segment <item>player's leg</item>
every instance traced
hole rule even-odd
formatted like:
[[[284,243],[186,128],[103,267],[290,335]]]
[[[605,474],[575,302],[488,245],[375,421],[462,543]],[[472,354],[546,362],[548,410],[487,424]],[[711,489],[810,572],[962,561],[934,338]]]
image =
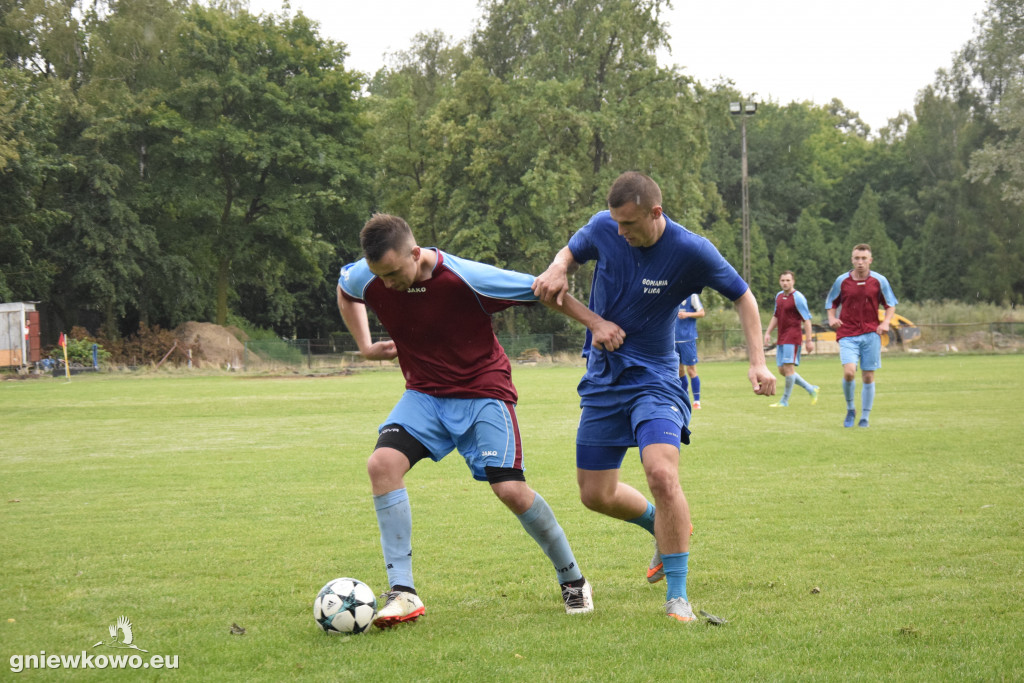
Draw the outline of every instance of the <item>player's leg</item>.
[[[635,488],[619,480],[619,469],[587,469],[596,465],[593,460],[595,452],[601,448],[577,445],[577,479],[581,501],[587,509],[618,519],[644,526],[643,519],[650,518],[653,529],[653,505]],[[586,468],[581,468],[581,454],[587,458]],[[612,450],[625,454],[626,448],[613,448]]]
[[[860,360],[860,341],[858,337],[845,337],[839,340],[840,354],[840,359],[843,366],[843,375],[842,390],[847,406],[846,415],[844,419],[844,427],[852,427],[856,418],[855,403],[855,379],[857,367]]]
[[[802,352],[802,348],[800,344],[795,345],[793,370],[792,375],[794,384],[808,392],[812,398],[812,405],[817,402],[817,395],[819,387],[812,385],[808,382],[798,373],[796,368],[800,365],[800,361]]]
[[[678,478],[679,449],[675,444],[649,443],[642,448],[643,466],[658,512],[655,522],[655,530],[666,579],[666,613],[677,620],[687,622],[695,620],[686,594],[686,581],[688,572],[689,544],[691,524],[689,507]]]
[[[494,477],[491,485],[494,492],[516,516],[523,527],[553,564],[559,582],[566,611],[570,614],[588,613],[594,610],[591,586],[582,574],[563,529],[559,524],[552,510],[544,498],[528,486],[524,481],[499,479],[510,474],[509,470],[489,468],[488,473]]]
[[[863,336],[861,363],[862,379],[861,406],[861,418],[858,423],[858,427],[868,427],[875,396],[875,371],[881,367],[881,336],[875,333],[870,333]]]
[[[858,423],[858,427],[869,427],[870,414],[872,410],[875,397],[875,384],[874,371],[863,370],[862,375],[861,410],[861,417]]]
[[[795,367],[794,363],[795,359],[794,345],[790,344],[778,344],[776,347],[776,360],[778,368],[784,379],[784,391],[778,402],[769,405],[769,407],[788,407],[789,402],[794,384]]]
[[[386,592],[384,605],[380,609],[374,623],[382,628],[414,620],[426,612],[416,592],[412,571],[412,547],[411,543],[412,519],[408,494],[404,484],[404,475],[416,461],[428,455],[424,446],[399,425],[389,424],[382,428],[377,447],[369,459],[367,467],[370,476],[375,511],[380,532],[380,538],[390,589]]]
[[[414,620],[426,612],[416,590],[412,570],[412,517],[408,494],[404,484],[404,474],[422,459],[440,460],[455,447],[442,427],[438,415],[437,399],[414,391],[405,391],[380,429],[376,447],[367,464],[390,590],[386,592],[374,623],[382,628]]]
[[[445,420],[453,430],[460,430],[454,435],[460,452],[466,460],[475,479],[486,479],[497,497],[513,512],[527,533],[531,536],[551,562],[556,572],[566,610],[570,614],[589,612],[593,610],[592,590],[582,574],[563,529],[545,499],[527,485],[525,480],[522,443],[514,404],[491,399],[468,399],[463,401],[471,407],[469,421],[461,423],[451,420]]]
[[[690,379],[690,384],[692,388],[693,398],[692,408],[696,410],[701,409],[701,383],[696,364],[686,366],[686,371]]]
[[[701,410],[701,384],[697,369],[698,359],[696,340],[690,340],[677,343],[677,350],[685,376],[689,379],[689,384],[692,391],[693,400],[691,405],[694,410]],[[686,379],[683,379],[684,395],[686,391]]]

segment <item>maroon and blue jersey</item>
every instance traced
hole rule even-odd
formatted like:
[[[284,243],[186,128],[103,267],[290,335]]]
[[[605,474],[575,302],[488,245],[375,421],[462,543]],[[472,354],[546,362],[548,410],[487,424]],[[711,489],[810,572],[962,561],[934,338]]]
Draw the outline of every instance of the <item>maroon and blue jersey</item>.
[[[878,273],[870,272],[866,280],[854,280],[851,271],[838,276],[827,296],[825,308],[832,309],[837,306],[842,308],[838,316],[842,324],[836,332],[837,339],[855,336],[877,331],[880,321],[878,315],[880,306],[895,307],[898,302],[887,279]]]
[[[794,290],[788,294],[783,290],[778,292],[775,298],[774,316],[777,320],[777,344],[801,345],[803,341],[803,322],[812,318],[806,299],[801,292]]]
[[[463,398],[493,398],[512,403],[517,402],[517,393],[511,379],[511,365],[492,329],[491,315],[512,306],[530,304],[537,300],[532,290],[533,276],[478,263],[435,250],[438,258],[431,278],[415,284],[406,291],[391,290],[371,272],[364,259],[342,267],[339,281],[342,293],[349,300],[365,304],[372,309],[395,342],[407,389],[438,397]]]

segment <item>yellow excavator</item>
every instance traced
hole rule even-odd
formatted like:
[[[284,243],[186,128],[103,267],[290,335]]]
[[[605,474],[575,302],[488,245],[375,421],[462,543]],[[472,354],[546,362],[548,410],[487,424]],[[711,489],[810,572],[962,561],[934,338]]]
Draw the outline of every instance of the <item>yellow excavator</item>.
[[[911,321],[905,317],[895,313],[890,323],[890,332],[881,334],[881,340],[883,347],[887,346],[893,338],[897,343],[903,344],[921,336],[921,330]],[[814,341],[836,341],[835,331],[826,325],[812,324],[813,337]],[[879,321],[884,319],[884,311],[879,308]]]

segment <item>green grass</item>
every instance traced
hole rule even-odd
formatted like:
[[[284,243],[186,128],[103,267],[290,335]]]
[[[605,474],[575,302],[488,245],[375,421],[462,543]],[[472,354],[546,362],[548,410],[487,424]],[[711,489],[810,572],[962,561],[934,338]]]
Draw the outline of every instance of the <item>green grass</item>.
[[[724,627],[679,625],[663,616],[664,585],[650,586],[642,578],[652,545],[639,528],[587,512],[577,500],[573,454],[579,367],[515,367],[529,483],[551,503],[595,589],[596,613],[575,618],[563,614],[551,565],[485,485],[473,481],[457,453],[438,464],[420,464],[406,477],[413,507],[416,580],[429,612],[418,624],[354,637],[329,637],[316,631],[310,609],[319,586],[338,576],[356,576],[380,593],[386,586],[365,467],[378,425],[403,388],[400,373],[390,370],[326,378],[101,376],[2,382],[0,454],[0,678],[8,678],[13,654],[116,653],[107,647],[90,650],[122,613],[133,619],[136,643],[153,654],[179,656],[178,670],[122,673],[120,677],[175,680],[592,680],[651,681],[682,677],[701,680],[1019,680],[1024,677],[1024,439],[1018,385],[1024,369],[1021,356],[923,357],[885,357],[871,429],[843,429],[838,360],[811,357],[799,371],[824,389],[816,407],[798,387],[788,410],[768,410],[769,399],[752,396],[742,363],[701,363],[704,409],[695,415],[693,445],[684,449],[681,477],[696,521],[688,588],[695,607],[728,619]],[[35,673],[37,678],[107,679],[111,670]],[[623,478],[645,491],[635,450],[623,467]],[[247,629],[244,636],[229,633],[233,622]]]

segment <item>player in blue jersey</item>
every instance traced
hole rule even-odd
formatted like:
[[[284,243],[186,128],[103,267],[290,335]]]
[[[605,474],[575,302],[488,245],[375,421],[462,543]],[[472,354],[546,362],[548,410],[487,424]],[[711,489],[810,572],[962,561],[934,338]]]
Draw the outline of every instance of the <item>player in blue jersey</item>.
[[[840,359],[843,366],[843,378],[842,387],[847,406],[844,427],[852,427],[856,419],[855,400],[855,375],[859,363],[862,375],[861,416],[857,426],[868,427],[875,396],[875,372],[881,365],[881,334],[888,332],[898,302],[887,279],[869,268],[873,260],[871,248],[868,244],[857,244],[852,251],[852,270],[839,276],[828,293],[825,305],[830,326],[835,329],[840,348]],[[881,322],[878,313],[880,308],[885,308]]]
[[[697,350],[697,319],[706,315],[698,294],[692,294],[683,301],[679,307],[675,329],[675,346],[679,361],[679,377],[684,393],[689,391],[688,384],[692,387],[693,398],[692,407],[695,411],[701,409],[700,396],[700,389],[701,385],[696,366],[699,361]]]
[[[359,235],[365,258],[342,268],[338,286],[338,307],[364,358],[380,360],[398,359],[406,382],[406,391],[379,428],[378,442],[367,464],[390,588],[374,622],[381,628],[414,620],[426,612],[412,578],[411,509],[403,477],[419,460],[440,460],[457,448],[476,480],[487,481],[498,498],[511,510],[554,565],[566,611],[571,614],[593,611],[592,590],[580,571],[564,533],[547,502],[525,483],[522,445],[515,410],[517,393],[511,379],[511,366],[491,327],[491,314],[512,306],[534,303],[533,276],[497,268],[418,246],[407,223],[399,217],[377,213],[366,224]],[[573,298],[552,307],[588,325],[599,345],[613,350],[622,342],[622,330],[599,317]],[[370,306],[391,336],[391,340],[372,342],[365,307]]]
[[[679,482],[680,443],[689,443],[690,403],[679,381],[673,334],[679,302],[710,285],[735,303],[748,348],[749,380],[756,394],[773,395],[776,379],[766,366],[757,303],[745,282],[710,242],[675,223],[662,210],[660,189],[653,179],[633,171],[620,176],[611,186],[607,199],[608,209],[597,214],[571,238],[533,287],[543,301],[559,301],[568,291],[568,275],[585,262],[596,260],[589,305],[601,318],[617,324],[626,335],[621,347],[611,352],[598,346],[588,333],[584,348],[588,367],[578,386],[582,410],[576,441],[577,478],[582,502],[587,508],[640,526],[655,537],[655,554],[647,573],[650,582],[666,579],[666,615],[687,623],[695,620],[686,592],[691,522],[689,506]],[[629,447],[638,447],[654,505],[639,491],[620,480],[620,466]]]
[[[769,345],[772,331],[778,329],[776,344],[776,357],[777,365],[783,375],[785,384],[782,399],[769,407],[787,407],[794,386],[799,386],[807,391],[811,396],[811,405],[817,404],[820,387],[807,383],[796,371],[796,366],[800,365],[801,346],[805,346],[808,354],[814,352],[814,342],[812,336],[811,314],[806,299],[802,293],[795,289],[795,276],[792,271],[787,270],[782,273],[779,280],[782,290],[776,294],[773,315],[767,327],[764,338],[764,343]]]

